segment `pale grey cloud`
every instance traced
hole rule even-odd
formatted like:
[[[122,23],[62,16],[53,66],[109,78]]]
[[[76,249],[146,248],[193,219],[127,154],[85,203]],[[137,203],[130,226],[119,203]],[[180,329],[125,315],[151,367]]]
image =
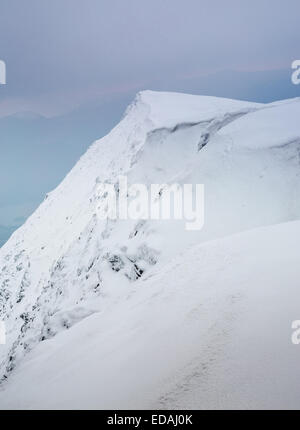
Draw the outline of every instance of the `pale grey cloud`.
[[[180,91],[261,101],[300,96],[300,86],[292,86],[290,80],[290,67],[292,60],[299,58],[299,28],[300,0],[226,0],[25,0],[1,0],[0,13],[0,59],[5,61],[7,66],[7,85],[0,87],[0,225],[15,225],[15,218],[27,216],[42,199],[45,193],[59,182],[92,141],[106,132],[117,122],[124,108],[137,91],[145,88]],[[11,118],[6,116],[23,111],[36,112],[52,119],[18,115]]]
[[[265,70],[289,67],[292,60],[299,55],[298,21],[300,13],[300,4],[298,0],[254,0],[250,2],[238,0],[164,0],[57,0],[28,0],[24,2],[17,0],[1,0],[0,31],[0,55],[8,64],[8,86],[0,91],[2,98],[21,98],[25,104],[34,101],[38,109],[48,99],[59,110],[90,98],[92,92],[115,92],[124,89],[150,85],[161,78],[177,79],[187,76],[199,76],[224,69]],[[65,95],[71,100],[66,107]]]

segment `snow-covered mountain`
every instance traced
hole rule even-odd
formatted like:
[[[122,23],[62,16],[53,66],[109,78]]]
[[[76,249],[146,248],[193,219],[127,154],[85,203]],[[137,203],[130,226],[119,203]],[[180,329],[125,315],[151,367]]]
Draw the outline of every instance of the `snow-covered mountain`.
[[[208,394],[206,407],[230,407],[238,397],[233,386],[230,400],[216,400],[217,392],[243,379],[246,366],[223,378],[219,388],[213,377],[229,366],[235,351],[228,350],[229,358],[222,369],[223,340],[221,336],[223,326],[227,337],[237,328],[234,323],[236,305],[241,319],[243,306],[252,311],[247,314],[248,321],[258,305],[268,313],[268,302],[277,287],[279,300],[273,300],[278,315],[285,299],[293,309],[295,299],[285,296],[285,288],[295,294],[297,281],[299,222],[265,229],[261,227],[300,219],[300,98],[265,105],[218,98],[145,91],[138,94],[121,121],[106,137],[94,143],[56,190],[48,194],[39,208],[0,250],[0,287],[1,319],[5,320],[7,328],[7,344],[0,347],[2,385],[0,407],[106,407],[195,406]],[[100,220],[97,214],[103,198],[98,191],[99,182],[116,183],[118,175],[126,175],[131,183],[205,184],[205,225],[201,231],[185,231],[183,221],[125,220]],[[268,343],[268,334],[256,323],[245,331],[264,354],[263,333],[267,351],[276,349],[277,343]],[[251,402],[251,390],[246,388],[245,402]],[[282,340],[290,348],[289,331]],[[297,315],[286,312],[285,318],[297,319]],[[242,302],[253,285],[249,301]],[[244,361],[248,346],[239,355]],[[261,322],[269,318],[262,311]],[[281,400],[277,396],[271,407]],[[217,360],[219,368],[212,367]]]

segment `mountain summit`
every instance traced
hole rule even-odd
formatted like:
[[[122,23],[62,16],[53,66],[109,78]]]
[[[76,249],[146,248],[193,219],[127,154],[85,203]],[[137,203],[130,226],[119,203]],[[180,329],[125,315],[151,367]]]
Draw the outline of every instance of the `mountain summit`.
[[[270,265],[279,258],[278,242],[291,260],[299,259],[294,236],[300,232],[299,223],[293,222],[280,226],[270,226],[300,219],[300,176],[299,172],[300,126],[300,98],[268,104],[259,104],[213,97],[143,91],[138,94],[120,122],[108,135],[94,143],[57,188],[48,194],[37,210],[0,250],[0,318],[7,324],[6,345],[0,346],[1,407],[85,407],[116,408],[184,405],[187,398],[175,396],[171,380],[203,400],[200,388],[200,360],[205,381],[213,377],[209,374],[210,350],[215,335],[218,347],[224,347],[219,330],[231,331],[230,311],[234,317],[235,302],[242,299],[253,282],[258,300],[263,300],[257,292],[263,284],[263,270],[267,282],[278,285],[290,264],[280,272],[278,266],[271,277]],[[99,183],[115,183],[120,175],[127,176],[129,183],[152,184],[205,184],[205,224],[201,231],[186,231],[181,220],[102,220],[97,215],[104,198],[98,192]],[[118,379],[126,393],[113,396],[118,386]],[[290,280],[293,293],[296,276]],[[72,395],[80,384],[80,393]],[[245,394],[248,401],[251,397],[251,391]],[[34,387],[28,387],[29,381],[34,381]],[[280,308],[279,299],[273,303]]]

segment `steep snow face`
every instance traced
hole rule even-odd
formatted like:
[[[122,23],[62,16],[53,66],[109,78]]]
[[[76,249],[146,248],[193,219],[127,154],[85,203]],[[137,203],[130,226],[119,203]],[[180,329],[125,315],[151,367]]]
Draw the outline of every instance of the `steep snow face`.
[[[42,341],[49,339],[95,313],[106,309],[114,303],[122,303],[122,299],[134,288],[134,281],[149,275],[154,270],[164,270],[164,265],[179,252],[201,241],[263,225],[298,219],[300,215],[300,206],[297,197],[300,188],[299,167],[299,149],[300,127],[296,120],[300,113],[300,100],[264,105],[218,98],[146,91],[139,94],[118,126],[102,139],[94,143],[57,189],[47,195],[43,203],[22,228],[18,230],[0,251],[1,318],[7,320],[7,344],[0,349],[1,375],[8,376],[26,352]],[[118,175],[127,175],[130,183],[200,183],[205,185],[205,228],[198,232],[186,232],[182,221],[101,221],[96,214],[103,200],[97,189],[99,182],[116,183]]]
[[[48,341],[39,344],[12,373],[0,394],[1,408],[95,408],[99,409],[156,408],[168,409],[245,408],[299,408],[300,386],[299,347],[291,343],[291,323],[299,314],[299,287],[300,265],[299,251],[300,221],[257,229],[201,244],[184,251],[164,266],[164,270],[157,270],[135,283],[135,288],[125,294],[123,301],[111,304]]]

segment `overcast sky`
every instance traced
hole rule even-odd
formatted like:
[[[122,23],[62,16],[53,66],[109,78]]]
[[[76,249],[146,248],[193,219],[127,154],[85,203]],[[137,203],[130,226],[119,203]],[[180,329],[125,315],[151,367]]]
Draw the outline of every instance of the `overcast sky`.
[[[37,110],[46,114],[59,113],[96,96],[118,93],[141,87],[155,86],[155,81],[194,78],[224,69],[245,70],[249,71],[283,69],[290,67],[292,60],[299,57],[299,28],[300,0],[159,0],[36,0],[1,0],[0,27],[0,59],[6,60],[8,85],[0,93],[1,112],[16,110]]]
[[[44,194],[55,187],[93,140],[107,132],[120,118],[121,113],[137,91],[145,89],[191,92],[197,94],[215,95],[266,102],[300,95],[300,86],[292,86],[290,79],[292,61],[300,58],[300,37],[299,28],[300,0],[74,0],[0,0],[0,59],[7,63],[7,85],[0,85],[0,225],[10,226],[20,223],[42,199]],[[29,111],[51,118],[49,122],[39,118],[18,117],[6,120],[7,115]]]

